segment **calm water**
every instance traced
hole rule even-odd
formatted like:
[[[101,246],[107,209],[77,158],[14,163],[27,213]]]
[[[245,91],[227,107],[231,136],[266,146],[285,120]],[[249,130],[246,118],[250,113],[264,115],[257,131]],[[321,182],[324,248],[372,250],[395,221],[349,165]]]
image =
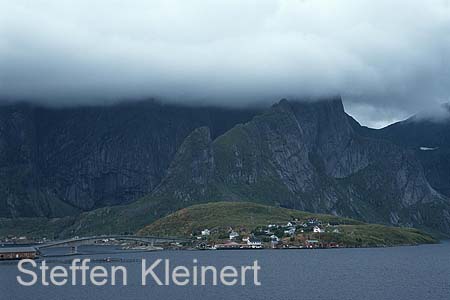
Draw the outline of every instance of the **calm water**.
[[[128,286],[105,287],[82,286],[46,287],[42,286],[22,287],[15,281],[18,273],[16,264],[0,263],[0,300],[17,299],[93,299],[100,300],[131,299],[285,299],[363,299],[367,300],[394,299],[399,300],[450,299],[450,243],[446,242],[439,245],[428,245],[413,247],[404,247],[372,249],[308,250],[252,251],[173,251],[138,253],[123,253],[88,255],[89,258],[113,257],[139,260],[145,257],[149,262],[161,258],[170,258],[172,264],[192,266],[192,259],[197,258],[200,264],[217,266],[251,264],[256,258],[260,263],[263,270],[260,270],[262,286],[233,287],[215,286],[160,287],[155,285],[140,286],[140,261],[119,262],[114,264],[126,266],[128,270]],[[73,258],[48,258],[48,260],[65,260]],[[84,251],[94,251],[91,247]],[[112,264],[101,264],[108,267]]]

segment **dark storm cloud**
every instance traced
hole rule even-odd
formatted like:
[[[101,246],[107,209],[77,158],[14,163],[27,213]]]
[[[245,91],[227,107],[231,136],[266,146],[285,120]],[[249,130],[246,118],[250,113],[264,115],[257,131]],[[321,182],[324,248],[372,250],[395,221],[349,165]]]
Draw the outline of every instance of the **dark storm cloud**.
[[[343,96],[348,111],[367,124],[378,126],[450,100],[450,5],[448,0],[410,0],[406,1],[368,0],[349,1],[317,0],[230,0],[217,1],[181,0],[125,1],[112,0],[44,1],[0,0],[0,98],[11,100],[32,100],[58,105],[100,103],[151,96],[172,101],[194,101],[226,105],[241,105],[268,103],[283,97],[308,97],[339,94]]]

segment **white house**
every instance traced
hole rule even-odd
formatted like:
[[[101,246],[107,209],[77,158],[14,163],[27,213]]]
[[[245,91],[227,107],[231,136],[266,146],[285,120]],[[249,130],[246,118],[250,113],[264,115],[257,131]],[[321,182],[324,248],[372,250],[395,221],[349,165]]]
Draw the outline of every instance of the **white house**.
[[[210,234],[210,230],[209,229],[205,229],[201,231],[201,235],[204,236],[209,236]]]
[[[318,226],[314,226],[313,231],[315,233],[322,233],[326,231],[322,229]]]
[[[271,241],[274,242],[278,242],[279,240],[279,238],[275,235],[271,235],[270,238]]]
[[[232,240],[233,240],[239,237],[239,234],[235,231],[231,231],[229,234],[229,239]]]
[[[289,229],[284,231],[285,234],[294,235],[296,231],[297,230],[293,227],[289,228]]]

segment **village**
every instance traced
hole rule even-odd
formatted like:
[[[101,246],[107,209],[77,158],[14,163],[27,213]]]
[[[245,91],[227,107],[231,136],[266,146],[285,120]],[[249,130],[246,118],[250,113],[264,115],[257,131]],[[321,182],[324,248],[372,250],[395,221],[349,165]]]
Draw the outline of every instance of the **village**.
[[[265,226],[259,227],[249,232],[247,228],[229,228],[225,232],[217,228],[210,229],[206,228],[199,232],[195,232],[191,235],[198,240],[198,244],[197,248],[203,250],[233,250],[256,249],[305,249],[328,248],[335,248],[344,247],[344,245],[338,243],[340,233],[339,224],[332,224],[328,223],[324,224],[319,220],[314,218],[310,218],[302,222],[297,219],[294,219],[283,224],[268,224]]]
[[[344,236],[340,229],[341,224],[325,222],[315,218],[311,218],[301,221],[296,218],[281,224],[272,223],[251,229],[242,226],[234,228],[221,228],[217,227],[200,229],[192,233],[190,238],[187,238],[185,242],[169,241],[160,243],[158,248],[143,241],[131,241],[128,236],[124,236],[128,240],[120,241],[113,237],[101,236],[93,240],[93,245],[117,246],[124,250],[142,251],[169,250],[234,250],[257,249],[299,249],[338,248],[347,247]],[[23,246],[34,245],[41,245],[52,241],[45,238],[36,241],[23,236],[11,236],[0,241],[0,260],[36,257],[38,251]],[[80,238],[75,236],[75,240]]]

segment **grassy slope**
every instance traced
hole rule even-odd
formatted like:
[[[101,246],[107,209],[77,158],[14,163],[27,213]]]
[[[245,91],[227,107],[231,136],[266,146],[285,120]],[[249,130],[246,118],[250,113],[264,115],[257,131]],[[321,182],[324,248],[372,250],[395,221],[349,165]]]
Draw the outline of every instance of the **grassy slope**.
[[[379,225],[366,224],[355,220],[328,215],[314,214],[305,212],[244,202],[217,202],[191,206],[180,210],[170,215],[156,221],[140,230],[138,234],[147,235],[188,236],[193,232],[201,230],[205,228],[221,230],[226,230],[230,227],[252,229],[272,223],[284,224],[293,217],[302,220],[310,218],[319,218],[323,223],[334,222],[345,224],[340,226],[341,234],[324,234],[322,238],[336,241],[355,246],[369,246],[415,244],[436,242],[432,237],[416,229],[390,227]]]
[[[105,216],[94,215],[91,221],[100,227],[96,230],[106,233],[127,233],[127,229],[141,226],[140,234],[176,236],[188,236],[194,231],[198,231],[207,228],[216,228],[225,232],[230,227],[252,229],[272,223],[284,224],[288,220],[295,218],[302,220],[309,218],[317,218],[325,222],[337,222],[344,225],[339,226],[342,234],[324,234],[321,239],[341,242],[350,245],[358,246],[363,245],[369,246],[429,243],[436,242],[432,237],[416,229],[389,227],[381,225],[367,224],[354,220],[328,215],[314,214],[301,211],[274,207],[245,202],[216,202],[214,203],[200,204],[181,209],[146,226],[145,220],[154,219],[149,210],[141,210],[142,206],[135,209],[140,211],[139,218],[127,218],[128,211],[118,209],[104,210]],[[73,235],[69,229],[61,233],[64,228],[75,229],[72,217],[57,219],[32,218],[16,219],[0,219],[0,238],[9,235],[54,238]],[[113,216],[117,218],[120,214],[119,221],[115,226],[110,226],[111,222],[104,220]],[[78,228],[77,235],[89,235],[95,232]],[[75,223],[76,227],[83,226],[79,223]],[[123,222],[126,218],[129,222]],[[132,214],[136,216],[137,211]]]
[[[340,226],[340,230],[341,234],[339,234],[336,241],[351,245],[357,245],[378,246],[382,245],[391,246],[395,245],[435,243],[436,241],[433,237],[415,228],[397,227],[392,227],[375,224],[369,224],[365,225],[346,225]]]
[[[227,229],[230,227],[237,228],[241,227],[250,228],[254,228],[272,223],[285,223],[293,218],[297,218],[301,220],[312,218],[318,218],[325,222],[337,222],[354,225],[364,224],[358,221],[328,215],[314,214],[301,211],[275,207],[246,202],[216,202],[214,203],[200,204],[184,208],[176,212],[158,220],[138,232],[141,234],[151,234],[156,233],[161,235],[174,236],[188,236],[194,231],[209,228]]]
[[[15,236],[23,236],[37,238],[47,237],[48,238],[54,238],[58,237],[59,233],[64,228],[68,227],[73,224],[75,217],[66,217],[64,218],[55,218],[51,219],[43,218],[18,218],[14,219],[4,218],[0,218],[0,237]]]

